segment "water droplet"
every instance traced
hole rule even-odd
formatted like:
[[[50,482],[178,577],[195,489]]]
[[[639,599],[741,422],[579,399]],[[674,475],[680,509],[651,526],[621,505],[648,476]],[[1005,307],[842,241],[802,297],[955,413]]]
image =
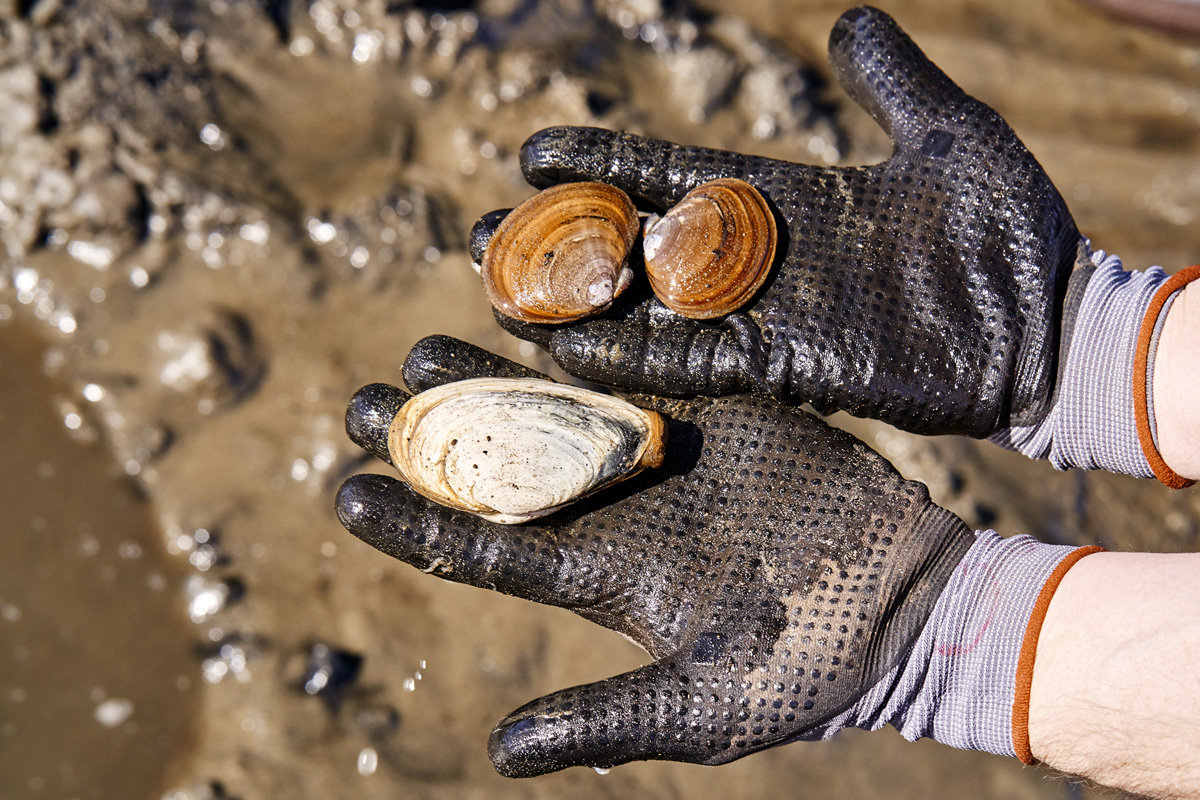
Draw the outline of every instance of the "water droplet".
[[[358,755],[357,762],[357,768],[360,775],[367,776],[374,774],[378,766],[378,755],[375,748],[367,747],[362,749]]]
[[[133,713],[134,709],[133,703],[127,699],[121,698],[113,698],[104,701],[97,706],[94,713],[95,718],[102,726],[111,728],[117,726],[128,720]]]
[[[106,269],[112,262],[117,254],[110,248],[91,242],[80,240],[69,242],[67,249],[68,254],[76,260],[99,270]]]
[[[288,52],[296,56],[303,56],[312,54],[312,40],[306,36],[300,36],[294,40],[288,47]]]
[[[410,86],[413,93],[420,97],[429,97],[433,91],[433,86],[431,82],[423,76],[417,75],[412,78]]]
[[[303,459],[298,458],[294,460],[291,469],[291,477],[296,481],[303,481],[308,477],[309,471],[308,463]]]
[[[208,123],[200,130],[200,137],[201,141],[215,151],[222,149],[225,143],[221,130],[215,123]]]

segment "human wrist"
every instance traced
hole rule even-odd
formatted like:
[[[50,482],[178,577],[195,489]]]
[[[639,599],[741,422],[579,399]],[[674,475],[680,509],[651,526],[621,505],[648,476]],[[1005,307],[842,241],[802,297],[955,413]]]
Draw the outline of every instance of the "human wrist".
[[[1109,786],[1157,798],[1200,797],[1200,730],[1194,722],[1200,715],[1194,665],[1200,641],[1200,554],[1105,553],[1084,560],[1064,577],[1046,613],[1037,649],[1030,694],[1029,730],[1032,753],[1039,761],[1065,772],[1090,778]]]
[[[1151,368],[1153,372],[1152,397],[1155,433],[1152,442],[1164,466],[1181,479],[1192,480],[1200,479],[1200,416],[1197,412],[1196,398],[1200,396],[1200,287],[1195,279],[1200,277],[1200,267],[1192,267],[1179,273],[1173,279],[1187,284],[1174,290],[1157,340]]]

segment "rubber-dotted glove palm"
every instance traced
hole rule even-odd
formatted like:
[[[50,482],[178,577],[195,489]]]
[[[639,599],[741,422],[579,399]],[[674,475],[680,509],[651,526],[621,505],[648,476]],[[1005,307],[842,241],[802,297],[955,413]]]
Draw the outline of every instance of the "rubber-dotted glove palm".
[[[501,318],[506,328],[547,348],[557,363],[573,374],[610,385],[674,396],[759,391],[791,403],[808,402],[824,414],[835,409],[884,420],[912,432],[987,435],[1011,425],[1033,425],[1045,415],[1054,385],[1063,299],[1081,241],[1066,205],[1036,160],[996,112],[966,94],[926,58],[891,18],[874,8],[858,8],[841,16],[829,44],[832,69],[851,97],[873,115],[894,142],[893,156],[870,167],[824,168],[675,144],[596,128],[551,128],[533,135],[521,150],[525,178],[539,189],[564,181],[599,180],[616,185],[643,202],[666,209],[699,183],[719,177],[742,177],[763,192],[779,218],[782,235],[775,274],[751,305],[716,325],[679,318],[645,293],[619,303],[608,317],[559,328],[539,327]],[[476,257],[503,215],[498,211],[483,218],[471,235]]]
[[[931,503],[924,486],[902,479],[886,461],[847,434],[765,397],[745,395],[701,400],[638,400],[668,416],[666,463],[535,523],[507,527],[428,502],[397,480],[379,475],[355,475],[344,484],[337,498],[338,517],[351,532],[383,552],[444,578],[566,608],[631,638],[651,653],[653,663],[618,677],[548,695],[515,711],[495,728],[488,746],[494,765],[505,776],[532,776],[576,765],[606,767],[644,758],[716,764],[802,737],[846,710],[905,658],[958,563],[976,539],[958,518]],[[452,380],[483,376],[532,377],[538,374],[454,339],[432,336],[415,346],[404,366],[404,381],[416,392]],[[386,461],[387,425],[407,394],[395,387],[377,383],[358,391],[347,413],[347,430],[356,442]]]

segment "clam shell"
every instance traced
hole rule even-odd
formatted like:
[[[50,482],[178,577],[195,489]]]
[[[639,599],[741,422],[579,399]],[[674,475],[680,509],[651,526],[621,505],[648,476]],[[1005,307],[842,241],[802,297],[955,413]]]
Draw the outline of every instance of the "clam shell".
[[[388,444],[393,463],[415,491],[432,500],[504,524],[520,523],[552,512],[575,500],[663,462],[665,428],[661,417],[616,398],[572,386],[531,379],[478,378],[446,384],[415,395],[403,405],[390,425]]]
[[[527,322],[561,323],[602,312],[629,285],[633,273],[625,263],[638,232],[638,219],[635,207],[627,195],[618,188],[594,181],[556,185],[530,198],[513,210],[498,226],[480,263],[484,287],[491,304],[504,314]]]
[[[718,179],[696,187],[662,217],[653,216],[646,220],[643,244],[647,271],[653,291],[665,306],[684,316],[697,319],[707,319],[729,314],[744,305],[765,281],[774,260],[777,234],[774,218],[762,195],[750,184],[737,179]]]

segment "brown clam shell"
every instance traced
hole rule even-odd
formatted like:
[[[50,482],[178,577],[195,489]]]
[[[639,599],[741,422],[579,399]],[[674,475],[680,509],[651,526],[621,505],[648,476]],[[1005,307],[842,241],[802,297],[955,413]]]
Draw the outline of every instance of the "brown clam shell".
[[[696,319],[708,319],[729,314],[745,304],[765,281],[774,260],[777,238],[774,218],[763,196],[750,184],[738,179],[718,179],[696,187],[662,217],[651,217],[646,221],[643,245],[647,272],[654,292],[663,304],[681,315]]]
[[[526,200],[511,212],[497,228],[485,252],[480,269],[487,295],[494,308],[511,317],[535,323],[561,323],[601,313],[630,283],[633,273],[625,263],[638,231],[638,215],[630,198],[618,188],[593,181],[555,185]]]

